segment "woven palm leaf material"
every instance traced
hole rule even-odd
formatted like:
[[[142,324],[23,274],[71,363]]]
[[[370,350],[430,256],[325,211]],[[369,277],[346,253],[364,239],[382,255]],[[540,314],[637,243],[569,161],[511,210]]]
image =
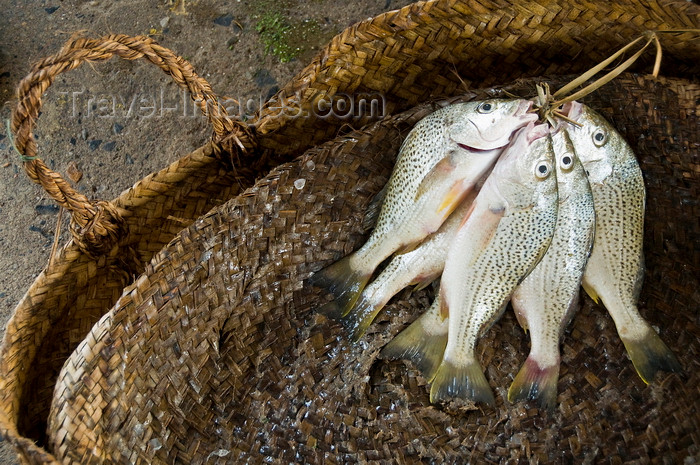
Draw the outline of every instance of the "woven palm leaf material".
[[[144,59],[162,69],[205,110],[221,108],[209,84],[195,73],[191,65],[149,37],[115,34],[95,39],[73,37],[56,53],[38,62],[17,87],[17,101],[10,124],[14,135],[13,144],[20,154],[29,178],[42,185],[48,195],[70,212],[72,237],[37,278],[15,309],[4,336],[0,362],[0,431],[18,450],[41,454],[31,440],[23,440],[24,435],[40,441],[44,438],[45,422],[56,377],[64,361],[93,325],[114,303],[128,283],[141,272],[151,256],[185,226],[214,206],[219,205],[252,184],[255,178],[269,171],[269,158],[254,150],[255,143],[246,124],[228,117],[224,111],[207,111],[214,130],[213,140],[159,171],[147,176],[111,202],[89,199],[41,161],[32,133],[37,121],[46,91],[60,73],[70,71],[85,62],[96,63],[117,56],[127,60]],[[238,157],[232,170],[230,155],[224,152],[236,140],[246,142],[249,157]]]
[[[510,313],[479,342],[477,354],[497,397],[495,408],[429,404],[428,384],[409,363],[378,360],[378,351],[429,305],[432,291],[402,292],[390,303],[360,343],[350,343],[341,326],[314,312],[328,297],[304,283],[311,274],[360,246],[367,238],[366,208],[388,179],[401,142],[413,124],[437,106],[424,105],[310,150],[297,160],[280,166],[249,190],[196,221],[163,249],[69,358],[58,380],[48,428],[50,450],[62,463],[229,463],[270,461],[276,463],[411,463],[422,459],[452,462],[564,463],[604,460],[614,463],[679,463],[700,453],[699,423],[700,393],[700,328],[697,321],[697,294],[700,263],[699,198],[697,108],[700,87],[688,81],[624,75],[583,100],[604,116],[630,142],[644,170],[648,195],[645,242],[647,272],[640,303],[642,315],[658,328],[684,367],[685,375],[661,373],[649,387],[638,378],[607,312],[587,298],[564,337],[557,410],[549,416],[529,405],[504,402],[507,387],[528,353],[528,342]],[[508,87],[515,94],[533,94],[535,81],[529,79]],[[493,97],[494,91],[476,91],[461,100]],[[567,81],[551,82],[555,89]]]
[[[599,63],[617,49],[648,31],[672,29],[697,29],[700,22],[700,7],[689,2],[670,0],[593,0],[582,2],[571,0],[435,0],[416,3],[356,24],[334,38],[304,70],[275,96],[276,104],[265,107],[260,114],[276,116],[253,125],[271,135],[260,144],[274,149],[278,155],[298,151],[333,136],[337,128],[349,123],[359,127],[368,120],[349,110],[329,114],[322,126],[306,119],[287,116],[296,114],[278,102],[301,101],[303,110],[310,114],[319,114],[318,108],[347,94],[348,108],[359,108],[359,100],[380,97],[385,104],[385,114],[391,114],[437,96],[456,95],[465,83],[470,88],[486,87],[523,77],[580,73]],[[700,71],[700,47],[689,47],[698,40],[694,32],[663,34],[664,67],[678,77],[690,78]],[[649,52],[634,65],[636,70],[649,70],[655,56]]]
[[[45,426],[56,378],[64,361],[104,313],[116,302],[123,290],[144,268],[150,256],[182,229],[184,219],[198,216],[235,195],[240,189],[233,176],[217,163],[210,143],[161,171],[142,180],[134,187],[114,201],[124,216],[130,232],[118,247],[95,260],[82,252],[77,244],[71,243],[59,251],[52,265],[41,273],[18,306],[8,324],[4,339],[1,380],[3,409],[0,413],[3,435],[19,449],[41,453],[33,444],[45,436]]]
[[[239,123],[235,141],[222,133],[219,145],[234,146],[236,140],[260,148],[242,158],[247,161],[268,160],[275,164],[288,161],[308,148],[332,138],[347,127],[361,128],[368,118],[336,118],[309,112],[306,118],[292,118],[302,110],[318,107],[319,99],[346,95],[381,94],[387,114],[406,108],[433,95],[456,95],[464,88],[462,80],[475,86],[545,73],[562,74],[585,69],[609,54],[611,48],[627,43],[648,29],[689,29],[700,23],[700,7],[682,0],[597,0],[582,4],[573,0],[527,0],[523,2],[439,0],[424,2],[359,23],[340,34],[246,126]],[[250,180],[267,171],[268,165],[259,166],[237,163],[233,174],[227,161],[220,158],[221,146],[209,144],[146,179],[115,200],[96,203],[103,219],[121,216],[118,248],[95,244],[98,249],[109,249],[106,254],[91,258],[72,242],[37,279],[17,307],[6,332],[0,358],[0,432],[27,461],[42,462],[44,456],[45,433],[50,400],[60,366],[94,324],[115,302],[126,284],[143,271],[144,264],[183,227],[208,210],[239,192],[239,184],[248,187]],[[106,59],[112,52],[130,60],[142,55],[168,73],[169,66],[182,67],[182,60],[149,39],[115,35],[96,40],[71,40],[61,52],[41,62],[45,68],[35,69],[36,85],[29,88],[34,100],[22,105],[26,115],[38,115],[37,102],[58,73],[75,67],[80,59]],[[678,77],[697,75],[700,52],[693,44],[691,34],[663,35],[665,73]],[[280,98],[296,97],[289,112],[280,105]],[[174,73],[175,81],[190,74]],[[51,173],[43,179],[55,179]]]

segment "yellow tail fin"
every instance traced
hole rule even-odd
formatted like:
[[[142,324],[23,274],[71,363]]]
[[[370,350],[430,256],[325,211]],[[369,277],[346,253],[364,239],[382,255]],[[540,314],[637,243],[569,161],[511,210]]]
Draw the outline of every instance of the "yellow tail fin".
[[[559,365],[557,364],[549,367],[541,368],[537,362],[530,356],[525,362],[516,376],[511,385],[508,392],[508,401],[513,402],[528,400],[536,401],[541,408],[552,410],[556,404],[558,377],[559,379]]]
[[[321,312],[333,316],[338,314],[344,316],[352,309],[371,276],[371,273],[366,273],[359,270],[354,270],[350,264],[350,255],[317,272],[309,279],[309,283],[313,285],[324,289],[331,293],[334,297],[334,303],[331,305],[327,304],[322,308]]]
[[[648,384],[652,381],[657,371],[682,372],[682,368],[677,358],[651,327],[648,327],[644,336],[638,339],[631,339],[621,338],[624,344],[628,354],[637,372],[643,381]]]
[[[445,325],[444,332],[430,333],[425,330],[421,317],[406,328],[391,340],[381,351],[380,357],[386,359],[402,359],[411,361],[427,380],[431,380],[442,360],[443,355],[447,342],[447,329]]]
[[[479,364],[474,360],[469,363],[462,365],[457,365],[448,360],[443,359],[433,379],[430,394],[430,403],[460,399],[491,405],[495,405],[495,399],[492,391]]]

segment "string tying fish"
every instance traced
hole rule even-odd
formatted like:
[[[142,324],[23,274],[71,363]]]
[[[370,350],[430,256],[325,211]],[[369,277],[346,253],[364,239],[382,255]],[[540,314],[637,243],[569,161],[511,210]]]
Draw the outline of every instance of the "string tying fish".
[[[552,94],[547,83],[537,84],[537,95],[533,100],[535,108],[542,121],[547,121],[551,126],[556,126],[556,118],[562,119],[570,123],[578,126],[578,124],[567,117],[561,112],[564,104],[580,99],[595,91],[615,78],[635,63],[647,48],[654,42],[656,49],[656,57],[652,73],[653,77],[658,77],[662,56],[662,48],[656,32],[648,31],[619,50],[615,53]],[[645,43],[637,52],[603,76],[579,90],[574,92],[574,90],[599,73],[607,66],[645,38]],[[662,32],[697,32],[695,31],[658,31]]]

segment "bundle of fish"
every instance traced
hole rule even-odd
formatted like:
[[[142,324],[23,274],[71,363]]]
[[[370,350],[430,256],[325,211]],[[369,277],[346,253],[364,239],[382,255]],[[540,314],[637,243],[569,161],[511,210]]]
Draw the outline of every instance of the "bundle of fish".
[[[547,409],[555,406],[560,363],[559,342],[578,305],[579,287],[607,308],[638,374],[648,384],[658,370],[681,371],[677,359],[638,312],[637,303],[644,272],[642,251],[645,193],[641,170],[630,147],[605,119],[578,101],[566,104],[559,111],[566,119],[540,125],[529,100],[495,100],[455,104],[437,111],[420,121],[405,139],[386,189],[378,221],[368,241],[357,251],[313,275],[312,283],[327,290],[335,297],[319,311],[342,321],[354,339],[359,339],[385,304],[404,287],[412,285],[422,288],[439,279],[439,292],[430,308],[389,343],[380,354],[384,357],[410,359],[431,384],[430,402],[458,399],[494,404],[494,396],[475,354],[476,341],[503,313],[509,300],[522,327],[530,334],[531,351],[508,391],[509,401],[534,400]],[[394,256],[368,286],[380,263]]]

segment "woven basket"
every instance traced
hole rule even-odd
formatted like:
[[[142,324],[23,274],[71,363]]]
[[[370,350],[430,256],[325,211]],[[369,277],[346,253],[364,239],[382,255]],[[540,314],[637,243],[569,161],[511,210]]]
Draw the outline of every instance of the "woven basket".
[[[687,377],[662,373],[649,388],[639,379],[606,312],[588,299],[564,339],[557,411],[549,416],[537,409],[504,401],[506,390],[527,354],[527,341],[512,314],[496,325],[478,345],[478,357],[498,395],[497,407],[476,411],[452,411],[429,403],[429,385],[409,364],[377,360],[378,352],[389,339],[430,305],[430,292],[401,293],[358,345],[350,342],[340,326],[313,312],[326,298],[304,283],[310,274],[358,247],[368,237],[364,214],[371,200],[387,181],[402,138],[416,121],[447,101],[421,106],[309,150],[296,161],[279,166],[249,190],[194,222],[158,254],[70,357],[58,378],[49,420],[49,448],[62,463],[355,463],[408,463],[426,459],[438,462],[543,462],[680,463],[700,452],[700,342],[696,303],[700,265],[698,196],[700,192],[697,106],[700,86],[687,81],[625,75],[585,101],[605,115],[632,145],[645,172],[648,195],[646,242],[647,273],[640,309],[682,361]],[[535,81],[526,79],[507,89],[516,94],[533,93]],[[488,97],[495,91],[477,91],[460,100]]]
[[[54,198],[73,212],[75,239],[62,249],[56,260],[41,274],[18,305],[6,331],[0,356],[0,431],[27,463],[43,463],[54,459],[43,447],[50,403],[60,368],[97,320],[111,308],[133,276],[143,272],[145,263],[187,223],[234,195],[271,166],[293,158],[308,148],[334,137],[344,125],[359,127],[370,119],[320,118],[315,112],[320,100],[381,92],[388,114],[404,109],[435,95],[453,95],[462,91],[463,85],[478,86],[544,73],[557,74],[581,71],[647,29],[690,28],[698,25],[698,6],[681,1],[625,1],[588,3],[544,0],[521,2],[517,5],[491,1],[474,2],[438,1],[419,3],[361,23],[340,34],[248,124],[230,120],[223,113],[209,112],[216,132],[213,141],[158,173],[152,174],[114,201],[93,203],[74,195],[60,177],[40,164],[30,138],[31,124],[39,113],[40,97],[57,74],[87,60],[104,60],[115,54],[128,59],[144,57],[162,68],[199,98],[218,109],[214,94],[186,63],[149,39],[111,36],[99,40],[74,40],[55,56],[40,62],[20,87],[20,101],[14,122],[17,144],[30,161],[25,164],[32,179],[40,181]],[[697,75],[700,51],[689,42],[691,35],[664,36],[664,68],[671,76],[691,78]],[[280,108],[280,102],[308,113],[306,118],[294,117]]]

